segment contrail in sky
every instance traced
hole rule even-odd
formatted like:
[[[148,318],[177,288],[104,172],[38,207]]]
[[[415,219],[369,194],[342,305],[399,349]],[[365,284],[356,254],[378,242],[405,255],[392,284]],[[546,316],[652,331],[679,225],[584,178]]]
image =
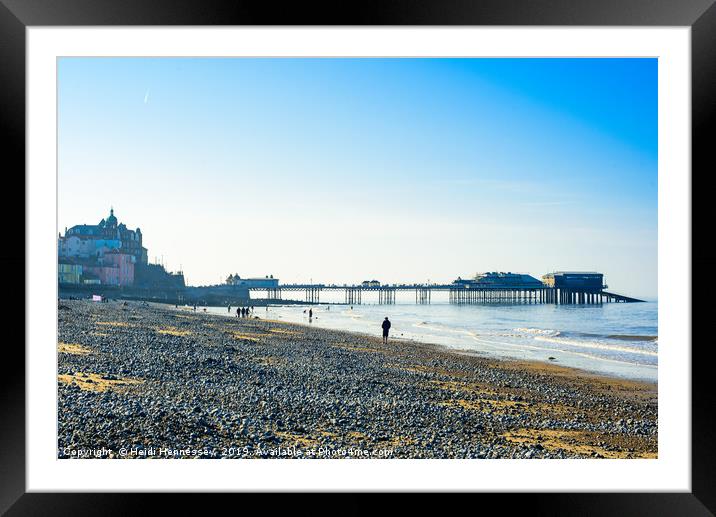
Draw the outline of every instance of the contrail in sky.
[[[149,94],[149,90],[147,90],[144,97],[144,104],[147,104],[148,102]]]

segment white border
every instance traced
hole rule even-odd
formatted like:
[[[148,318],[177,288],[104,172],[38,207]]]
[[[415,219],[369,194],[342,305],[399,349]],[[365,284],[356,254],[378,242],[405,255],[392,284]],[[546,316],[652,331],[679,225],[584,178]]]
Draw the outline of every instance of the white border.
[[[690,404],[690,284],[682,280],[690,277],[690,28],[139,28],[58,28],[30,27],[27,33],[27,253],[29,274],[27,278],[27,491],[209,490],[404,490],[553,491],[690,491]],[[166,460],[140,461],[62,461],[56,459],[56,254],[56,60],[57,56],[391,56],[651,56],[659,58],[659,454],[658,460],[280,460],[188,461]]]

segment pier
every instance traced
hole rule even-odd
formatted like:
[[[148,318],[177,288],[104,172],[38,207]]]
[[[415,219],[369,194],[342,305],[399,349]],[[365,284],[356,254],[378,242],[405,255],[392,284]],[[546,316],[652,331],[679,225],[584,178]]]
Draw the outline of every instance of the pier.
[[[575,289],[567,289],[546,286],[537,288],[513,288],[456,286],[452,284],[434,284],[388,285],[377,287],[364,287],[359,285],[286,284],[274,289],[258,288],[248,288],[254,292],[266,292],[269,300],[278,302],[283,299],[281,294],[294,292],[308,303],[320,303],[321,292],[342,292],[345,305],[359,305],[363,303],[364,293],[377,293],[377,303],[381,305],[395,304],[397,292],[414,292],[415,304],[431,304],[434,292],[447,292],[449,304],[543,304],[566,305],[600,305],[606,303],[628,303],[641,302],[641,300],[603,290]],[[296,299],[289,295],[285,299]]]
[[[241,279],[237,274],[229,285],[202,288],[212,292],[219,291],[228,296],[233,290],[242,289],[248,298],[250,292],[265,293],[264,300],[268,303],[280,303],[284,301],[297,303],[320,304],[322,293],[343,294],[342,300],[345,305],[363,305],[365,297],[371,303],[383,305],[395,304],[399,293],[414,295],[415,304],[430,304],[433,300],[433,295],[440,294],[439,298],[453,304],[543,304],[566,305],[600,305],[604,303],[625,303],[640,302],[641,300],[607,291],[608,286],[604,282],[603,274],[595,272],[559,271],[543,275],[541,280],[525,273],[499,272],[481,273],[470,279],[458,278],[450,284],[428,283],[394,284],[382,284],[377,280],[365,281],[359,284],[325,284],[319,283],[297,284],[282,284],[274,277]],[[342,297],[332,296],[333,303]],[[411,300],[410,296],[403,296],[403,300]],[[202,296],[208,295],[202,291]]]

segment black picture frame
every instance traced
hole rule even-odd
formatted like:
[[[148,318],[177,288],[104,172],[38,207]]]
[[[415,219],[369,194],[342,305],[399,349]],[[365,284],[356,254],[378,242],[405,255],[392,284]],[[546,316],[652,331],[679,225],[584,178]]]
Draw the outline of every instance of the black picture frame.
[[[333,3],[333,7],[294,2],[279,6],[272,2],[183,0],[0,0],[0,121],[2,125],[3,173],[7,192],[25,191],[25,28],[33,26],[138,25],[418,25],[686,26],[691,27],[692,143],[692,270],[703,271],[716,264],[716,255],[698,236],[711,236],[706,198],[712,191],[712,140],[716,116],[716,0],[398,0]],[[709,339],[697,341],[698,329],[703,327],[712,304],[703,292],[692,287],[692,316],[692,472],[692,493],[552,494],[480,495],[481,499],[509,498],[510,511],[522,509],[531,513],[609,515],[712,515],[716,510],[716,457],[713,444],[716,438],[714,391],[708,383],[711,368]],[[10,515],[38,514],[139,513],[129,510],[127,499],[148,497],[129,494],[42,494],[25,492],[25,359],[18,335],[11,348],[7,343],[1,383],[0,444],[0,510]],[[25,268],[25,254],[15,247],[0,250],[0,266],[6,273],[6,292],[24,293],[20,272],[31,275]],[[3,315],[6,330],[19,329],[19,311],[25,308],[17,294]],[[2,203],[6,223],[16,227],[20,208],[8,202]],[[353,496],[342,504],[344,513],[370,511]],[[676,272],[691,284],[690,272]],[[172,497],[173,504],[183,504],[183,498]]]

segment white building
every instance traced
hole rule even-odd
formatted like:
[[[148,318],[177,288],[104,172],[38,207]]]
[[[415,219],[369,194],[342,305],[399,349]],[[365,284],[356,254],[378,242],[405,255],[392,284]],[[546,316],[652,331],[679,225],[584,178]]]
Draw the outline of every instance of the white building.
[[[227,284],[250,288],[278,288],[279,280],[270,275],[263,278],[247,278],[243,279],[237,275],[230,275],[227,279]]]

